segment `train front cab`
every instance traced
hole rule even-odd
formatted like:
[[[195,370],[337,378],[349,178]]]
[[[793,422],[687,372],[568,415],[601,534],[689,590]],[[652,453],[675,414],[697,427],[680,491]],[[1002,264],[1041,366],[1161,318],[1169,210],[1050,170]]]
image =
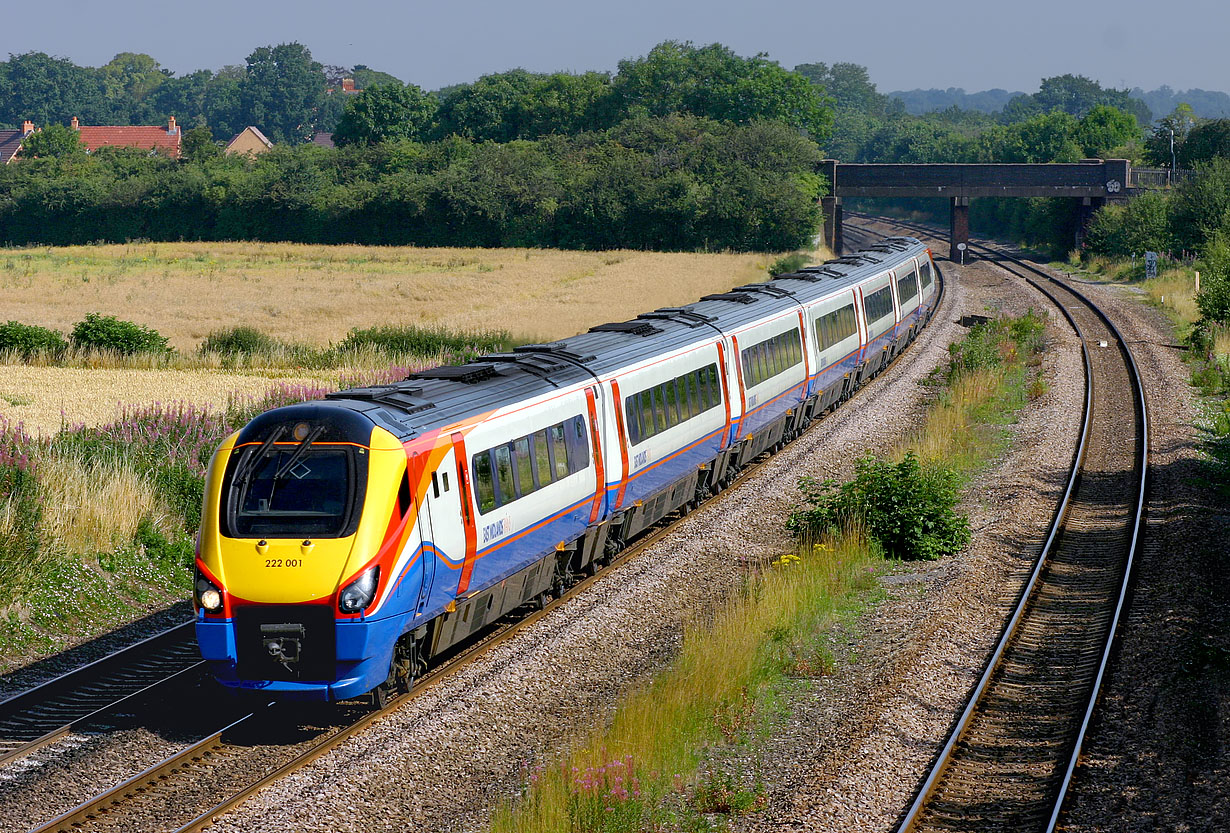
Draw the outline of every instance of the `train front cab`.
[[[267,692],[282,699],[339,700],[365,693],[386,680],[397,636],[409,625],[422,585],[422,548],[408,482],[405,449],[393,435],[352,411],[318,402],[270,411],[226,441],[212,459],[207,476],[194,593],[197,641],[217,680],[227,688]]]

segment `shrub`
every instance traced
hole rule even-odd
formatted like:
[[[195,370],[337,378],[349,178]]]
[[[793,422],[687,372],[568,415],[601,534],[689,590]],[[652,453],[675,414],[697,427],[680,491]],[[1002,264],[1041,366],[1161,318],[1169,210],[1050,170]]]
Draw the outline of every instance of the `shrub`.
[[[797,252],[782,257],[776,260],[767,267],[769,274],[775,276],[795,272],[807,265],[811,262],[811,258],[807,255],[801,252]]]
[[[169,352],[167,339],[152,329],[129,321],[120,320],[113,316],[104,316],[99,313],[88,313],[85,318],[74,326],[71,336],[73,347],[78,350],[112,351],[124,355],[132,355],[138,353],[150,353]]]
[[[1196,298],[1197,306],[1206,327],[1212,322],[1230,322],[1230,236],[1219,233],[1210,243],[1206,249],[1203,257],[1205,268],[1201,289]]]
[[[62,334],[55,330],[35,325],[28,325],[13,321],[0,325],[0,352],[16,352],[27,360],[40,353],[47,354],[57,359],[68,349],[68,343]]]
[[[869,454],[857,462],[855,479],[839,486],[833,480],[818,482],[811,478],[801,478],[800,483],[806,505],[791,513],[786,526],[797,536],[815,538],[860,522],[890,555],[907,560],[930,559],[957,552],[970,541],[970,532],[966,517],[954,511],[958,498],[959,476],[950,469],[938,466],[923,467],[916,455],[910,452],[896,465]]]
[[[200,353],[214,352],[229,357],[270,354],[279,348],[279,342],[270,336],[251,326],[237,326],[232,328],[212,331],[198,348]]]
[[[396,326],[387,325],[365,329],[353,328],[338,348],[344,351],[357,351],[365,348],[378,350],[391,355],[436,356],[443,354],[473,355],[477,353],[497,351],[504,348],[510,340],[506,332],[455,332],[442,327]]]

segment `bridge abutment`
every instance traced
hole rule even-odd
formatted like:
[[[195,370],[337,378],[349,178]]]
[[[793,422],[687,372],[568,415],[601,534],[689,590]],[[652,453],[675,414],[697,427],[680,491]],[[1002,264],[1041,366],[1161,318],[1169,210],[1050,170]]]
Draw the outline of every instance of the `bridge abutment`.
[[[969,237],[969,213],[970,197],[951,197],[950,202],[950,246],[949,259],[955,262],[961,262],[961,251],[958,247],[962,245],[968,245]]]
[[[824,221],[823,242],[835,255],[841,256],[843,248],[842,215],[842,208],[841,197],[823,197],[822,202],[822,208]]]

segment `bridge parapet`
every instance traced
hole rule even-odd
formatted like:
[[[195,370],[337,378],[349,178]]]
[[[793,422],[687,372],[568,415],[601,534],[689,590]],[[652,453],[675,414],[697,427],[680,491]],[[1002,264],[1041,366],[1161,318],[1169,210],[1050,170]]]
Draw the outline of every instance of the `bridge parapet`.
[[[1131,180],[1130,160],[1112,159],[1069,164],[826,164],[824,172],[831,177],[832,197],[941,197],[958,198],[993,197],[1040,197],[1113,198],[1121,194]]]

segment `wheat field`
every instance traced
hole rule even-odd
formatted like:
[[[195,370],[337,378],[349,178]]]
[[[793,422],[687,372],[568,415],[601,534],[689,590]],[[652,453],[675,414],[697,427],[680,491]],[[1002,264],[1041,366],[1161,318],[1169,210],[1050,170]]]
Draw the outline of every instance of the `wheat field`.
[[[178,351],[192,352],[212,330],[244,324],[282,340],[322,346],[341,341],[351,328],[384,325],[435,325],[462,330],[505,330],[518,340],[537,341],[567,337],[602,322],[626,319],[656,307],[681,305],[740,284],[764,280],[772,254],[720,254],[340,246],[275,243],[139,243],[72,247],[39,247],[0,250],[0,318],[56,328],[66,333],[90,311],[114,316],[158,329]],[[287,377],[287,372],[39,367],[0,364],[0,415],[35,430],[53,434],[64,423],[101,424],[115,417],[118,405],[174,400],[223,406],[231,393],[258,394],[275,382],[324,381],[330,374]]]

